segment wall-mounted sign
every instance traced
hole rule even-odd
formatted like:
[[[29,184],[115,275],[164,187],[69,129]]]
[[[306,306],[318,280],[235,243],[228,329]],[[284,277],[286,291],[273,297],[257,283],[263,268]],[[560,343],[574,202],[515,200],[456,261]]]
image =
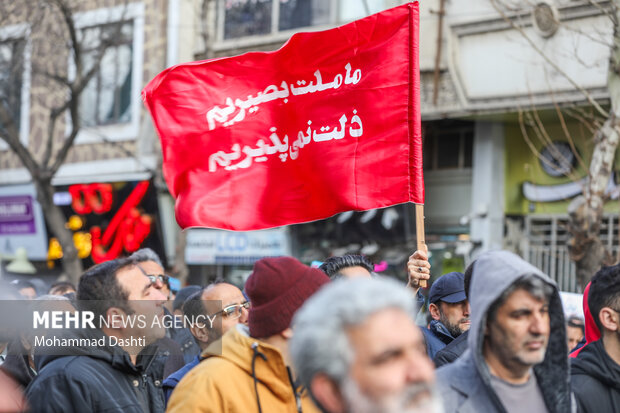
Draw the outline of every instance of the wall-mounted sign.
[[[0,196],[0,235],[33,234],[36,232],[35,227],[33,207],[33,198],[29,195],[23,195],[19,196]]]
[[[210,229],[195,229],[187,229],[187,237],[185,253],[186,263],[191,264],[227,264],[250,265],[262,257],[290,255],[291,251],[289,238],[285,228],[278,228],[258,231],[238,232]]]
[[[34,185],[12,185],[0,187],[0,254],[13,255],[18,247],[24,247],[28,252],[28,258],[36,260],[46,259],[46,251],[47,237],[41,208],[36,199]]]

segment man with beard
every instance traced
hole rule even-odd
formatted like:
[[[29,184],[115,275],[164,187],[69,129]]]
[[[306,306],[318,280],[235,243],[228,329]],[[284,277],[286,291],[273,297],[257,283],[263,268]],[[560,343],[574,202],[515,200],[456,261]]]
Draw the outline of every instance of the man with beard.
[[[233,327],[218,340],[210,344],[201,354],[203,360],[185,375],[172,394],[168,407],[168,413],[202,412],[206,413],[237,412],[293,412],[314,413],[316,409],[306,392],[298,384],[291,366],[289,351],[289,342],[293,334],[291,323],[294,314],[309,297],[329,282],[329,278],[320,270],[306,266],[293,257],[265,257],[257,261],[245,285],[245,291],[251,303],[249,310],[247,327],[240,323]],[[237,309],[243,304],[238,302]]]
[[[232,284],[222,282],[218,282],[201,289],[189,297],[183,304],[183,314],[191,320],[207,320],[202,322],[193,322],[189,328],[202,352],[210,345],[228,331],[239,323],[247,325],[248,311],[250,304],[243,295],[242,291]],[[180,380],[202,360],[199,354],[189,363],[166,378],[162,384],[167,402]]]
[[[144,275],[134,260],[122,258],[95,265],[86,271],[80,278],[77,295],[77,310],[93,312],[95,328],[61,329],[62,337],[78,344],[70,347],[38,347],[34,357],[39,356],[39,373],[30,384],[26,394],[32,412],[96,412],[117,413],[164,412],[164,399],[161,384],[163,373],[163,361],[153,347],[151,352],[144,350],[166,334],[162,321],[165,297],[160,291],[157,284]]]
[[[469,329],[470,323],[470,306],[465,293],[464,284],[464,277],[463,273],[457,272],[451,272],[439,277],[432,285],[429,294],[429,311],[432,318],[429,327],[430,332],[444,344],[444,346],[450,343],[456,338]],[[430,354],[431,360],[436,354]]]
[[[530,413],[537,412],[564,413],[573,411],[567,376],[568,372],[568,362],[562,303],[554,281],[516,255],[505,251],[496,251],[483,254],[476,260],[469,293],[472,309],[472,324],[468,336],[468,350],[455,362],[437,370],[437,381],[446,412],[472,413],[485,412]]]
[[[358,278],[349,280],[338,280],[322,289],[303,306],[293,320],[293,335],[290,345],[291,354],[296,373],[318,406],[326,413],[386,413],[441,412],[441,403],[434,391],[434,373],[432,364],[426,354],[422,335],[413,320],[414,303],[408,290],[394,281],[387,279]]]
[[[571,370],[572,386],[581,412],[587,413],[614,412],[620,408],[620,265],[609,267],[604,267],[595,274],[591,281],[588,297],[588,303],[590,311],[601,334],[601,339],[588,344],[583,349],[573,361]]]

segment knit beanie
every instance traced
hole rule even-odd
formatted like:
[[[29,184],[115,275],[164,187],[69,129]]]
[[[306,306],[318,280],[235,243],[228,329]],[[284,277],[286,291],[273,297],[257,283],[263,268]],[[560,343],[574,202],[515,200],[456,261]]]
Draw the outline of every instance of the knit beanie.
[[[249,323],[250,337],[259,338],[269,337],[283,331],[290,326],[294,313],[302,306],[305,301],[323,285],[329,282],[329,278],[320,270],[306,266],[293,257],[276,257],[274,258],[263,258],[255,263],[254,268],[245,285],[245,290],[250,300],[252,305],[249,311]]]

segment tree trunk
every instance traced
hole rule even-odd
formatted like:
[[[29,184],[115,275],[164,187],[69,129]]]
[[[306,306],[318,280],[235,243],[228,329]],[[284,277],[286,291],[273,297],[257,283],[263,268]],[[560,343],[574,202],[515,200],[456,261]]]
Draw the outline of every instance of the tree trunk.
[[[609,265],[613,262],[610,254],[600,240],[600,227],[602,222],[606,188],[614,168],[615,153],[620,139],[620,40],[618,8],[619,1],[615,0],[613,6],[611,17],[614,24],[613,45],[610,51],[608,74],[608,91],[610,96],[611,108],[608,118],[595,136],[595,145],[590,163],[588,180],[584,189],[583,194],[572,201],[568,208],[569,218],[569,231],[571,235],[568,244],[571,259],[576,263],[578,283],[583,290],[594,274],[604,265]]]
[[[62,262],[64,271],[70,282],[77,286],[80,277],[83,271],[82,261],[78,256],[78,252],[74,244],[72,232],[65,227],[66,218],[60,208],[54,204],[53,199],[54,190],[50,180],[45,180],[33,178],[37,193],[37,199],[41,206],[48,226],[53,234],[58,240],[62,248],[63,254]]]
[[[599,237],[599,230],[602,217],[602,208],[598,210],[591,207],[584,196],[579,196],[570,203],[568,208],[569,218],[569,230],[571,237],[568,242],[568,247],[571,258],[576,264],[576,273],[578,283],[582,292],[592,276],[603,264],[608,264],[610,257]]]
[[[183,288],[186,285],[189,274],[189,269],[185,260],[186,237],[187,233],[184,231],[179,230],[177,236],[177,243],[175,251],[174,273],[176,274],[180,281]]]

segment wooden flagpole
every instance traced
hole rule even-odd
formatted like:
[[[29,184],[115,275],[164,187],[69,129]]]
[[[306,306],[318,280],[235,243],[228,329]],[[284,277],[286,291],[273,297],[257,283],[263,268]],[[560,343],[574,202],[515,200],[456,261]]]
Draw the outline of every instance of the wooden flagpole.
[[[416,228],[417,250],[425,250],[425,241],[424,218],[424,204],[415,204],[415,218]],[[420,280],[419,284],[421,288],[427,288],[427,280]]]

